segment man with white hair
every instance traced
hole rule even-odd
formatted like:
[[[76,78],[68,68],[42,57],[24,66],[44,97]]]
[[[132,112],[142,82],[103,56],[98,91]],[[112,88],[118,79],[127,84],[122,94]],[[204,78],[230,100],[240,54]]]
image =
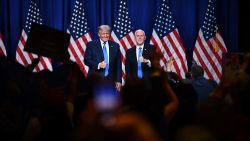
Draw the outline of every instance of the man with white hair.
[[[126,74],[126,78],[135,78],[144,79],[145,83],[150,82],[151,68],[151,64],[150,57],[153,50],[154,52],[154,46],[149,44],[145,44],[146,37],[144,31],[140,29],[138,29],[137,31],[136,29],[135,36],[136,46],[127,50],[126,53],[126,62],[125,66]]]

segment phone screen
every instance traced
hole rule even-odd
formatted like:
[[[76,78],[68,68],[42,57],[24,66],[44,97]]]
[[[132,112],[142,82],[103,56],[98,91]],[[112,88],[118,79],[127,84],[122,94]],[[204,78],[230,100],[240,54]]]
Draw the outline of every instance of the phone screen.
[[[105,85],[100,85],[95,88],[94,95],[94,103],[95,107],[98,112],[112,112],[116,110],[119,107],[120,103],[120,97],[117,91],[113,86],[108,84],[103,84]]]

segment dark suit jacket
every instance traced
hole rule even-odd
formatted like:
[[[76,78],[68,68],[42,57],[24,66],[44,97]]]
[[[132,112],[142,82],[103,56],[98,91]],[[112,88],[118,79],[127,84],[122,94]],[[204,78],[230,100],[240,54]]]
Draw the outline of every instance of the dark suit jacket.
[[[126,77],[129,78],[129,77],[133,78],[137,77],[137,69],[138,69],[137,65],[136,48],[137,47],[133,47],[133,48],[128,49],[126,53],[126,65],[125,63]],[[144,44],[142,56],[146,59],[150,59],[150,57],[151,53],[155,50],[154,46],[149,44]],[[146,79],[148,79],[151,73],[151,69],[146,63],[142,63],[143,78]]]
[[[188,83],[192,83],[191,84],[198,95],[198,99],[200,103],[201,102],[205,100],[209,97],[209,95],[214,89],[216,85],[217,84],[213,84],[217,82],[214,82],[210,80],[209,80],[202,76],[203,77],[199,77],[194,80],[192,80]]]
[[[90,41],[87,45],[84,57],[84,63],[89,67],[88,76],[90,76],[94,71],[102,76],[104,76],[105,69],[101,69],[101,67],[98,71],[98,64],[105,59],[104,58],[100,40],[98,39],[99,40]],[[109,47],[109,69],[108,78],[117,82],[121,82],[122,69],[121,68],[121,58],[120,47],[117,43],[112,41],[108,41]]]

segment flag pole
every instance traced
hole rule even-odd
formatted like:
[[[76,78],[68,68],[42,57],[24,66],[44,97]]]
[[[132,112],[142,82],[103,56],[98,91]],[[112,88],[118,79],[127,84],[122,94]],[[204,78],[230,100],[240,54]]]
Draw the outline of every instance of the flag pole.
[[[217,52],[218,52],[219,48],[218,50],[218,26],[216,24],[215,28],[216,30],[215,37],[216,35],[215,42],[214,51]]]

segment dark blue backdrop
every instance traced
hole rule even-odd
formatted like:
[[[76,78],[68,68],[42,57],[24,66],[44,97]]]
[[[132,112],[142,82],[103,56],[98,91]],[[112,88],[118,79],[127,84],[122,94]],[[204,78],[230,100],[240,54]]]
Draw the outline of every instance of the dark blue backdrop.
[[[208,0],[170,0],[170,6],[178,29],[183,42],[186,49],[188,60],[192,59],[192,54],[199,28],[202,23],[204,14],[207,7]],[[15,52],[24,22],[24,21],[29,4],[29,0],[0,0],[0,30],[4,37],[4,42],[7,49],[8,57],[15,60]],[[216,0],[216,14],[218,26],[229,52],[234,52],[238,51],[238,0]],[[66,31],[70,20],[75,0],[37,0],[38,6],[40,8],[44,24],[51,27],[61,30]],[[84,0],[84,6],[88,21],[88,25],[94,39],[97,38],[96,31],[96,27],[101,24],[107,24],[113,26],[115,16],[116,16],[119,0]],[[131,16],[134,29],[140,28],[146,31],[147,42],[149,42],[157,10],[160,4],[161,0],[127,0],[128,4],[129,14]]]

